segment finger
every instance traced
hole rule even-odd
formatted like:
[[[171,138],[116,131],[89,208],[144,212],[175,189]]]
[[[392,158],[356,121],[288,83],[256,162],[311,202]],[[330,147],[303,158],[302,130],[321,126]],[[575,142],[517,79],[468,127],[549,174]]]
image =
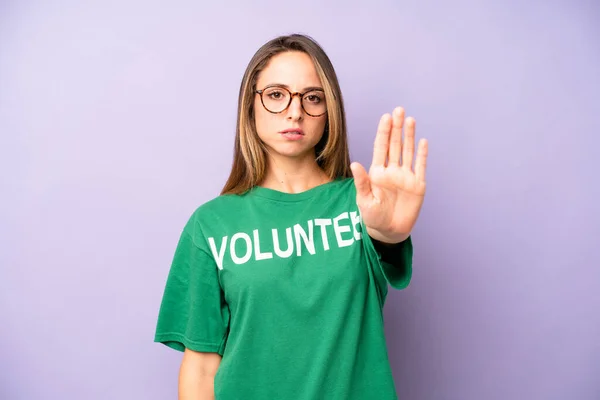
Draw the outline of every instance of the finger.
[[[412,171],[413,166],[413,162],[415,141],[415,129],[416,121],[411,117],[406,119],[404,130],[404,142],[402,156],[402,165],[403,167]]]
[[[425,181],[427,156],[428,156],[428,141],[425,139],[421,139],[419,142],[419,146],[417,151],[417,155],[415,169],[415,173],[417,180],[424,182]]]
[[[389,149],[389,156],[388,165],[394,165],[392,164],[400,165],[400,158],[402,151],[402,129],[404,122],[404,117],[405,113],[403,107],[398,107],[394,109],[392,116],[392,122],[391,135]]]
[[[350,167],[354,178],[354,182],[356,187],[357,195],[367,197],[372,196],[370,180],[369,176],[367,172],[363,166],[357,162],[353,162]]]
[[[372,166],[384,166],[388,155],[389,143],[390,132],[391,128],[391,116],[386,113],[381,117],[377,131],[374,146]]]

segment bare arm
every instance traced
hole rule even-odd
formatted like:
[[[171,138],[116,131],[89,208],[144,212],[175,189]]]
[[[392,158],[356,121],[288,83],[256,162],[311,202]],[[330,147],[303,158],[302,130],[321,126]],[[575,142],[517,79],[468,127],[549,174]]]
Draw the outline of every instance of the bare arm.
[[[202,352],[197,352],[186,348],[183,357],[179,374],[179,400],[214,400],[214,377],[220,364],[222,358],[218,353]]]

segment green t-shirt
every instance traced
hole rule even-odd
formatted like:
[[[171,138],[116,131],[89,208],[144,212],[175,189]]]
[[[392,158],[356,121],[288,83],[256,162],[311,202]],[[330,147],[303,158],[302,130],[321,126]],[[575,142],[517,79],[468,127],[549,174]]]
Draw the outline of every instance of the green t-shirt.
[[[408,286],[412,272],[412,243],[410,238],[403,242],[393,264],[383,261],[374,246],[359,215],[353,178],[340,178],[301,193],[291,194],[256,186],[244,195],[222,195],[202,205],[194,212],[182,232],[167,280],[158,319],[155,340],[177,350],[189,349],[220,354],[222,359],[214,380],[215,400],[311,400],[324,399],[363,400],[367,399],[388,400],[397,399],[384,334],[383,307],[387,293],[387,283],[398,290]]]

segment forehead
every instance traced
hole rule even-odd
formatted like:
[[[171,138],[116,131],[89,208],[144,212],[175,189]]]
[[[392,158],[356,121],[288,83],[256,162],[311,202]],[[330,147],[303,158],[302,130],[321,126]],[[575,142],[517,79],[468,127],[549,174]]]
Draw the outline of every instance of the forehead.
[[[313,62],[309,55],[302,52],[295,51],[291,52],[286,52],[273,56],[267,65],[259,75],[257,81],[257,87],[263,87],[267,85],[275,83],[287,85],[294,90],[301,90],[307,87],[323,86],[322,85]]]

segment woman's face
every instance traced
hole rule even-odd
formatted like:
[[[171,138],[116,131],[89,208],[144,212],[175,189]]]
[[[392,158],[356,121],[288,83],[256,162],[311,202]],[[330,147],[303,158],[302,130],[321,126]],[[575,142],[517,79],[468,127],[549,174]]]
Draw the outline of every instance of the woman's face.
[[[266,110],[261,101],[261,96],[255,93],[254,106],[255,121],[258,135],[272,154],[296,158],[309,156],[314,158],[314,147],[319,142],[323,135],[327,117],[326,113],[316,117],[308,115],[302,108],[300,95],[293,96],[292,101],[288,108],[280,113],[272,113]],[[286,105],[289,93],[282,89],[287,88],[291,93],[299,92],[303,93],[307,92],[303,97],[304,106],[308,113],[315,115],[319,114],[326,109],[323,87],[310,56],[302,52],[294,51],[281,53],[272,57],[264,70],[259,74],[256,86],[257,90],[265,89],[263,100],[272,111],[278,111]],[[298,130],[299,132],[284,133],[285,130]]]

